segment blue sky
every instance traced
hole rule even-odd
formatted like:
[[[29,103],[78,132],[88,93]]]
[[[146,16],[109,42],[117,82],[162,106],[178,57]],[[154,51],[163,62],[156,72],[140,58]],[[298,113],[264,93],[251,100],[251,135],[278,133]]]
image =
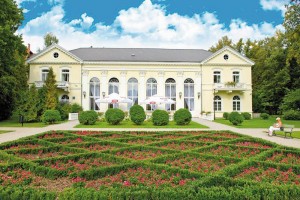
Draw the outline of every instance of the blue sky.
[[[277,29],[283,30],[282,23],[285,10],[284,5],[290,1],[286,0],[229,0],[225,1],[215,0],[111,0],[107,1],[85,0],[17,0],[17,4],[24,10],[24,15],[25,19],[22,25],[18,31],[23,37],[25,44],[30,43],[33,51],[43,48],[43,37],[46,33],[51,32],[58,37],[60,45],[67,49],[92,46],[99,47],[146,47],[169,48],[194,48],[207,49],[218,41],[222,36],[226,35],[235,41],[241,38],[261,39],[273,35]]]

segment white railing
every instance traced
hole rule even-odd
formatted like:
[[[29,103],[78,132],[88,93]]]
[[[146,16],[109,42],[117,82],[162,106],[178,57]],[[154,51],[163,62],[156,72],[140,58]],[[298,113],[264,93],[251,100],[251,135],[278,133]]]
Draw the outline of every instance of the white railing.
[[[57,81],[56,83],[57,87],[63,89],[67,89],[69,86],[69,82],[65,81]],[[35,81],[35,84],[37,88],[39,88],[43,87],[43,86],[45,82],[43,81]]]
[[[246,88],[246,84],[244,83],[236,83],[235,85],[231,84],[233,85],[226,83],[215,83],[214,86],[215,89],[222,90],[245,90]]]

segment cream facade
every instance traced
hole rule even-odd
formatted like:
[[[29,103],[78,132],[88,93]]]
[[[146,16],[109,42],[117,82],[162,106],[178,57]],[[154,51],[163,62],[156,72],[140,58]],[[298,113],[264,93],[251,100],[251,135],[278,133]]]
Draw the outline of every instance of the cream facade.
[[[94,103],[95,99],[101,99],[114,92],[119,94],[120,96],[132,99],[135,103],[139,104],[148,97],[155,95],[166,97],[176,101],[175,105],[157,105],[157,106],[141,104],[145,110],[150,112],[153,109],[164,109],[168,111],[174,111],[180,108],[185,108],[189,109],[194,117],[202,117],[211,112],[210,116],[222,117],[223,113],[235,111],[252,113],[252,96],[251,67],[254,63],[250,60],[229,47],[225,47],[217,52],[213,53],[202,50],[175,50],[153,49],[120,49],[86,48],[68,51],[58,45],[54,44],[38,54],[31,57],[27,61],[30,66],[29,84],[35,84],[38,88],[42,87],[44,81],[47,76],[47,72],[51,66],[56,76],[59,91],[59,97],[61,101],[67,101],[80,104],[84,110],[95,110],[99,112],[105,112],[110,105],[102,102],[99,107]],[[125,111],[129,110],[131,104],[120,103],[116,106]]]

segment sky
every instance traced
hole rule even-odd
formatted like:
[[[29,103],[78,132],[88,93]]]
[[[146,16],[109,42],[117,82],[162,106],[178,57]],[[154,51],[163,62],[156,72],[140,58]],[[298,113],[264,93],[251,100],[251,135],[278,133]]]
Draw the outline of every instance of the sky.
[[[101,47],[140,48],[147,48],[208,49],[224,36],[227,36],[235,42],[241,38],[245,39],[258,40],[268,37],[273,36],[276,30],[284,30],[282,24],[284,18],[285,6],[290,0],[172,0],[53,0],[15,0],[19,7],[23,9],[24,17],[24,21],[18,30],[18,34],[22,34],[25,45],[30,44],[33,52],[44,48],[44,41],[43,37],[48,33],[54,34],[59,40],[59,45],[68,50],[84,47]]]

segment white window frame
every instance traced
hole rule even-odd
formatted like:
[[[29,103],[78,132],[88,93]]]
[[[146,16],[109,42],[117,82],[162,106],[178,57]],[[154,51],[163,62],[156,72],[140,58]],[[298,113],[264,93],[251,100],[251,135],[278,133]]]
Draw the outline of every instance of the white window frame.
[[[217,84],[216,83],[221,83],[221,71],[217,70],[216,69],[213,73],[213,83]],[[215,81],[215,77],[217,77],[216,80],[216,82]]]
[[[127,85],[127,98],[131,99],[132,101],[133,99],[133,103],[132,104],[128,103],[128,111],[132,105],[137,104],[138,104],[138,79],[137,79],[133,77],[129,79],[128,78]],[[135,88],[135,86],[137,90],[137,94],[135,95],[129,95],[129,91],[131,91],[131,94],[134,94]]]
[[[213,107],[214,105],[213,109],[214,107],[214,111],[222,111],[222,99],[219,95],[215,95],[217,96],[214,96]]]
[[[39,75],[41,75],[41,79],[40,80],[44,82],[46,81],[50,68],[48,67],[44,67],[40,69],[41,71],[40,70],[41,74]],[[42,71],[47,70],[49,71],[47,73]]]
[[[62,68],[61,71],[61,81],[69,82],[70,80],[70,69],[68,68]],[[63,80],[64,77],[64,73],[65,74],[69,75],[67,76],[67,80]],[[64,70],[68,70],[68,72],[64,72]]]
[[[173,100],[176,102],[176,80],[172,78],[168,78],[165,82],[165,97]],[[176,103],[174,104],[166,104],[165,108],[167,112],[168,111],[175,111],[176,109]],[[175,91],[173,91],[173,96],[172,93],[172,89],[173,87]]]
[[[240,96],[237,96],[237,95],[233,97],[232,101],[233,111],[241,111],[241,100]],[[236,108],[240,107],[239,108],[239,109]],[[239,99],[236,99],[237,98]]]
[[[89,108],[92,110],[98,111],[100,110],[100,106],[99,108],[98,106],[95,102],[96,99],[100,99],[100,81],[99,78],[95,77],[94,77],[90,79],[89,84],[89,100],[90,98],[89,102],[90,104]],[[91,92],[91,85],[93,85],[93,92]],[[97,92],[96,91],[98,88],[98,93],[99,95],[96,95]]]
[[[233,82],[238,83],[240,83],[240,72],[238,71],[234,71],[232,72],[233,78]]]
[[[194,80],[191,78],[186,78],[184,82],[184,108],[188,109],[190,111],[194,111],[195,107],[195,87]],[[187,92],[186,89],[186,85],[187,87]],[[191,88],[193,88],[192,92],[191,89]],[[187,107],[186,105],[187,103]]]
[[[150,97],[157,94],[158,89],[157,86],[158,86],[157,81],[155,78],[149,78],[146,83],[146,98]],[[146,106],[146,110],[149,111],[155,110],[157,107],[157,105],[155,104],[147,104]],[[150,90],[150,96],[147,92],[149,88]]]

